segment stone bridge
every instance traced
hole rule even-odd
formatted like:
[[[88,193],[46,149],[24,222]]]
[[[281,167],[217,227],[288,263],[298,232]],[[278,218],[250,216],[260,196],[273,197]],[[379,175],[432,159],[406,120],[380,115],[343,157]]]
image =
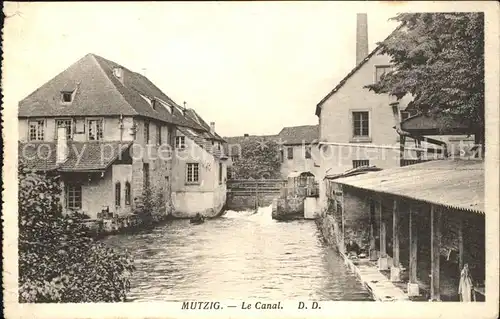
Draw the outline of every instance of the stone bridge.
[[[255,209],[257,207],[265,207],[272,204],[273,199],[279,197],[281,188],[286,182],[285,180],[275,179],[260,179],[258,180],[248,179],[227,180],[227,194],[226,209],[238,211],[251,209]]]

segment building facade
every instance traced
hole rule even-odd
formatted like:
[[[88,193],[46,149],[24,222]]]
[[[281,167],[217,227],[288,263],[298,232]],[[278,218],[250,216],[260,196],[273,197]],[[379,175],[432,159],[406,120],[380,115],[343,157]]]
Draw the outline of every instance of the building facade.
[[[175,154],[175,135],[179,127],[188,128],[201,134],[208,130],[185,115],[180,107],[145,77],[114,62],[93,54],[88,54],[39,88],[19,103],[19,159],[30,169],[41,171],[53,171],[60,175],[63,192],[61,196],[64,211],[81,211],[93,219],[103,213],[122,216],[133,213],[144,204],[147,196],[156,203],[155,213],[162,216],[174,213],[176,208],[172,201],[172,172]]]
[[[277,134],[277,140],[281,146],[281,160],[282,162],[280,171],[282,178],[286,179],[292,172],[309,172],[313,174],[317,177],[316,171],[319,166],[320,157],[319,159],[318,137],[319,139],[318,125],[305,125],[303,126],[285,127]]]
[[[186,116],[208,130],[200,131],[178,126],[175,139],[175,148],[176,156],[174,156],[172,193],[175,217],[191,217],[199,213],[205,216],[214,217],[221,212],[226,202],[227,162],[227,158],[223,153],[223,146],[225,142],[215,131],[215,123],[211,122],[209,127],[194,110],[188,109]]]
[[[411,136],[401,130],[401,122],[420,116],[411,106],[412,96],[408,95],[399,100],[387,94],[376,94],[365,87],[378,82],[384,74],[392,70],[391,57],[380,53],[380,45],[368,54],[367,14],[358,14],[357,18],[356,51],[357,65],[316,105],[316,112],[319,122],[319,141],[321,164],[317,170],[320,176],[339,174],[353,168],[364,166],[375,166],[383,169],[401,166],[405,163],[413,163],[429,159],[440,159],[446,156],[445,146],[450,143],[473,143],[473,138],[463,135],[446,136],[442,134],[437,134],[422,136]],[[326,191],[321,182],[320,199],[322,209],[326,208]]]

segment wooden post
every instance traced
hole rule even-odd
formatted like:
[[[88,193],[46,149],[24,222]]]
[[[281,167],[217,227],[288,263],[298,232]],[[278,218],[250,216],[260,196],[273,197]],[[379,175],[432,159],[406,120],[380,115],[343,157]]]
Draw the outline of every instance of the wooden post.
[[[405,141],[406,137],[404,135],[400,135],[400,166],[403,166],[403,162],[405,157]]]
[[[393,231],[392,235],[393,247],[393,264],[391,268],[391,281],[396,282],[400,281],[400,270],[399,266],[400,262],[399,257],[399,210],[397,199],[393,199]]]
[[[388,267],[387,257],[386,246],[386,225],[384,221],[383,220],[382,203],[382,199],[380,198],[377,203],[377,207],[379,215],[380,227],[380,253],[378,266],[379,270],[386,270]]]
[[[370,260],[375,260],[374,256],[376,255],[375,245],[374,228],[373,222],[371,222],[370,225],[370,249],[369,256]]]
[[[463,268],[464,264],[464,249],[463,230],[463,220],[460,215],[460,217],[458,231],[458,236],[459,264],[459,270],[460,272]]]
[[[418,161],[420,162],[422,158],[422,153],[419,149],[419,151],[416,151]],[[422,147],[421,140],[417,139],[415,140],[416,142],[416,146],[417,148],[421,148]]]
[[[409,281],[407,287],[409,297],[410,296],[419,296],[419,287],[417,281],[417,261],[418,237],[416,211],[412,204],[410,205],[409,212],[409,265]]]
[[[255,209],[257,212],[258,208],[258,181],[256,181],[255,190]]]
[[[440,209],[436,209],[435,205],[431,205],[431,288],[430,286],[431,293],[430,297],[432,301],[440,301],[440,249],[441,231],[440,227],[441,219],[441,213]]]
[[[341,185],[341,222],[342,236],[341,241],[342,239],[341,247],[342,247],[341,251],[344,252],[345,252],[345,222],[344,207],[345,209],[344,202],[344,189]]]
[[[376,217],[375,206],[373,198],[369,197],[368,198],[369,213],[370,219],[370,232],[369,236],[370,241],[369,252],[369,258],[372,262],[373,261],[377,260],[377,252],[374,231],[375,233],[375,221]]]

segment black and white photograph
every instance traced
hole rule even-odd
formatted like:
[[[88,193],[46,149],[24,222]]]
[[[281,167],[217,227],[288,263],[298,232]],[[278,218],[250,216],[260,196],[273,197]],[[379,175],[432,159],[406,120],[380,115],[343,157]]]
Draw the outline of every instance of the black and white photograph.
[[[176,318],[265,316],[363,318],[463,317],[490,318],[498,317],[499,84],[499,5],[495,2],[378,2],[308,1],[118,2],[5,2],[3,8],[2,111],[4,148],[3,179],[3,275],[6,318]]]

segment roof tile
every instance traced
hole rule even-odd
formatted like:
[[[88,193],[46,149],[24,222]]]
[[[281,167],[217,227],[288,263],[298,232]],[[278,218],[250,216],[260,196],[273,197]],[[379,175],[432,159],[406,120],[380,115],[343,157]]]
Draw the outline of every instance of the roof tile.
[[[452,208],[477,212],[484,214],[484,161],[480,160],[437,160],[428,162],[363,174],[355,176],[336,179],[333,182],[371,191],[389,194]]]

